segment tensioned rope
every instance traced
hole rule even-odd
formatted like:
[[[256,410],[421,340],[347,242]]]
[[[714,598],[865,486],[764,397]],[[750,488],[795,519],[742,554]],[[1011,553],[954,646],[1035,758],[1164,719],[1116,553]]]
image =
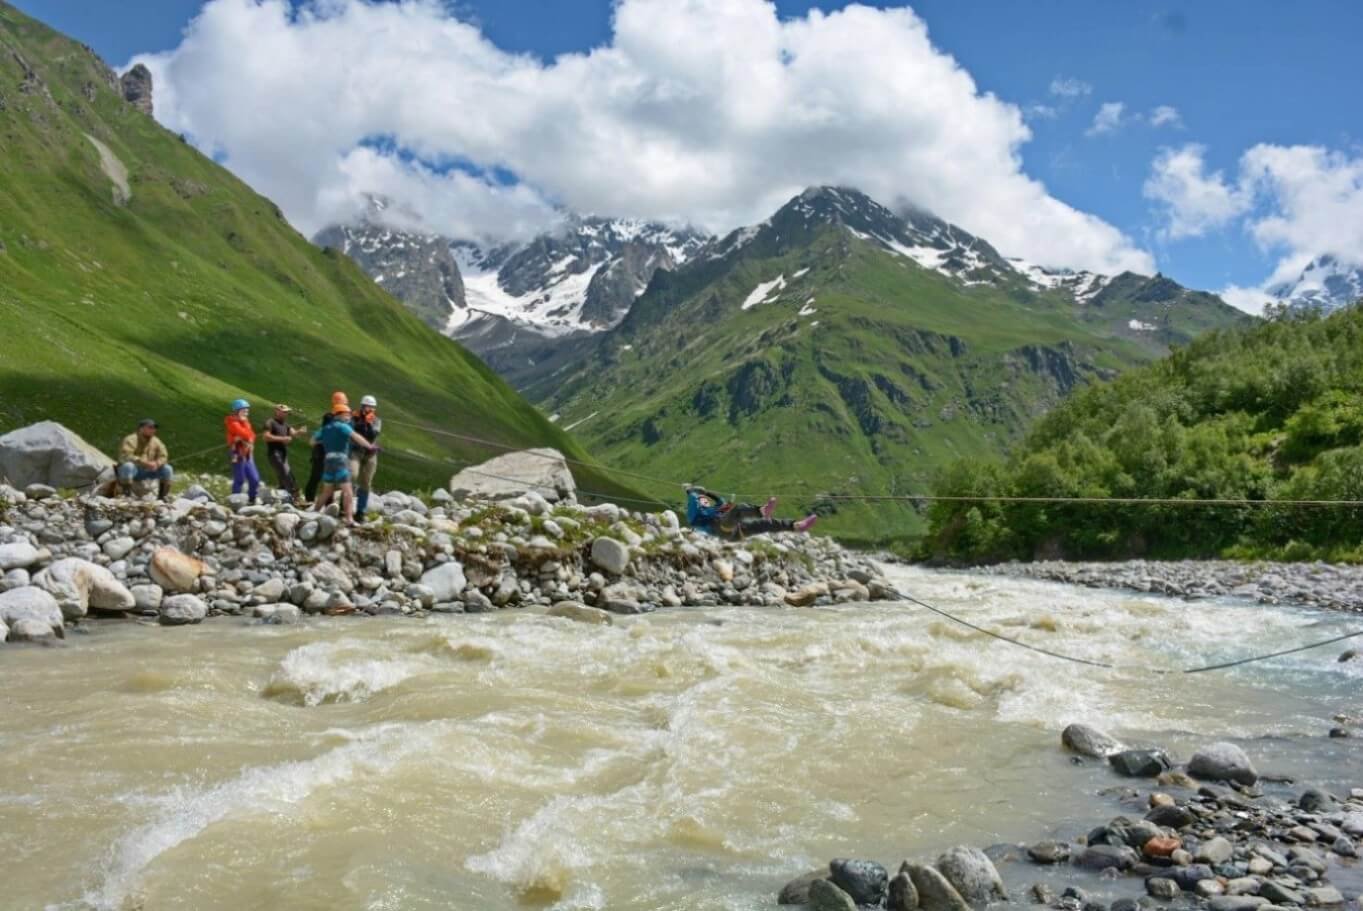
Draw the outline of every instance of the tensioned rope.
[[[895,502],[991,502],[1041,504],[1045,503],[1060,504],[1071,503],[1109,505],[1207,506],[1220,507],[1234,506],[1263,507],[1363,507],[1363,500],[1286,499],[1280,500],[1261,500],[1242,498],[1148,498],[1126,497],[1058,497],[989,495],[961,496],[918,494],[891,495],[887,494],[818,494],[818,499],[832,501]],[[407,427],[436,435],[457,439],[507,451],[521,450],[522,447],[418,424],[389,420],[390,424]],[[566,457],[562,458],[567,463],[676,488],[686,486],[683,482]],[[808,496],[809,492],[794,493],[777,491],[764,494],[742,494],[749,497],[784,496]],[[558,457],[539,454],[527,449],[524,454],[556,461]]]
[[[1163,674],[1195,674],[1227,669],[1311,650],[1363,636],[1363,629],[1358,630],[1291,648],[1218,663],[1179,669],[1114,664],[1062,653],[1039,647],[988,629],[898,590],[894,593],[901,599],[919,606],[955,623],[1005,643],[1049,657],[1077,664],[1105,669]]]

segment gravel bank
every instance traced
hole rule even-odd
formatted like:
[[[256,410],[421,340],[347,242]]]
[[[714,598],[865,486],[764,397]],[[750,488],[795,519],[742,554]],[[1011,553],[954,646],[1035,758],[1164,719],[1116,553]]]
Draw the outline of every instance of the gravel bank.
[[[1310,563],[1245,563],[1210,561],[1087,563],[1045,561],[1041,562],[999,564],[979,570],[985,574],[1048,580],[1089,587],[1123,589],[1189,598],[1237,597],[1273,605],[1299,605],[1363,613],[1363,566]]]

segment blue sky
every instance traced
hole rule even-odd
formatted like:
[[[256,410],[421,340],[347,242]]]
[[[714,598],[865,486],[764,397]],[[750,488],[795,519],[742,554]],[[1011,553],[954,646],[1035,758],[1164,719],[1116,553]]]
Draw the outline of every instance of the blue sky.
[[[1201,178],[1222,170],[1232,192],[1242,155],[1255,145],[1319,146],[1352,159],[1363,155],[1363,106],[1357,102],[1363,79],[1356,62],[1363,25],[1363,2],[1319,2],[1295,5],[1265,0],[1201,0],[1194,4],[1057,0],[973,2],[924,1],[912,4],[938,50],[957,59],[982,89],[1027,111],[1032,138],[1016,147],[1026,175],[1042,182],[1051,195],[1114,226],[1155,258],[1157,267],[1188,285],[1213,289],[1260,284],[1284,255],[1282,250],[1262,251],[1249,236],[1249,223],[1231,216],[1197,236],[1172,237],[1158,204],[1143,191],[1160,150],[1198,143]],[[448,6],[462,19],[474,21],[498,48],[544,58],[610,43],[612,4],[606,0],[462,0]],[[118,4],[73,0],[18,0],[18,6],[88,43],[117,66],[136,54],[172,50],[201,4],[198,0],[134,0]],[[813,8],[833,12],[847,3],[777,0],[781,17],[800,17]],[[1094,119],[1103,104],[1124,105],[1114,129],[1094,134]],[[1152,124],[1152,113],[1163,106],[1175,110],[1164,114],[1161,126]]]

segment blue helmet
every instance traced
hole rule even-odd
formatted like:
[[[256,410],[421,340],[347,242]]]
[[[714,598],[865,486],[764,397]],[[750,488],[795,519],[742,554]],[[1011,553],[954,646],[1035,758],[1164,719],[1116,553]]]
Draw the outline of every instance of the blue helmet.
[[[231,403],[230,410],[232,412],[236,412],[243,409],[249,408],[250,404],[244,399],[238,398]]]

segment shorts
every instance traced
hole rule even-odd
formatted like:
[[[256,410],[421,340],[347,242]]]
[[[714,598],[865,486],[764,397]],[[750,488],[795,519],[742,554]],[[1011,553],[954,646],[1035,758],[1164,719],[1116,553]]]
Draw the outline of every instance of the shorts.
[[[347,483],[350,479],[349,463],[345,453],[328,453],[324,460],[323,466],[322,483],[329,485],[335,485]]]

